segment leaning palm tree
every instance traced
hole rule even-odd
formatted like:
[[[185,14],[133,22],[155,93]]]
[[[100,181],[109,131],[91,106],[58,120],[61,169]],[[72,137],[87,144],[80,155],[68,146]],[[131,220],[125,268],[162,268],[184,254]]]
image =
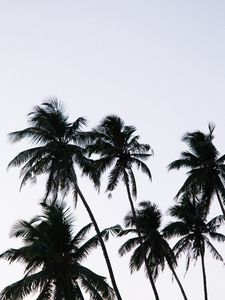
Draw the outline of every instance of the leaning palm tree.
[[[34,180],[39,174],[47,174],[45,201],[50,194],[56,199],[59,192],[66,194],[71,187],[73,189],[75,202],[78,194],[86,209],[97,233],[107,265],[112,283],[114,289],[118,300],[122,300],[118,289],[109,257],[103,240],[100,234],[100,230],[93,214],[84,196],[79,187],[75,169],[75,165],[81,168],[82,172],[89,175],[98,184],[98,174],[97,170],[93,170],[93,163],[83,155],[84,146],[87,139],[87,134],[81,130],[82,126],[86,124],[85,118],[78,118],[75,122],[70,123],[60,102],[56,99],[51,99],[40,106],[36,106],[32,112],[28,115],[29,127],[19,131],[13,132],[9,134],[11,141],[16,142],[24,139],[28,139],[37,146],[20,152],[9,164],[9,167],[13,167],[22,166],[21,173],[22,180],[21,187],[29,180]]]
[[[20,280],[4,288],[0,293],[0,300],[11,299],[22,299],[33,292],[37,292],[36,300],[51,300],[55,299],[60,300],[84,300],[84,293],[88,294],[90,299],[96,300],[97,299],[102,300],[106,299],[111,300],[115,298],[113,289],[107,284],[105,278],[99,275],[82,265],[83,262],[91,250],[97,246],[99,242],[97,236],[87,239],[86,235],[92,227],[91,223],[85,226],[75,234],[73,232],[73,219],[68,209],[65,208],[64,204],[55,204],[42,204],[44,212],[42,216],[37,216],[28,222],[23,220],[17,222],[12,229],[11,236],[22,239],[23,245],[17,249],[10,249],[1,254],[0,258],[6,259],[10,262],[21,262],[25,267],[24,277]]]
[[[206,220],[207,216],[207,210],[203,202],[198,200],[198,198],[186,193],[178,204],[174,205],[169,211],[171,216],[175,217],[176,221],[172,222],[164,228],[163,232],[165,237],[169,238],[174,237],[178,237],[180,238],[173,248],[177,259],[184,253],[187,252],[187,260],[186,271],[189,268],[190,260],[196,261],[200,256],[201,260],[202,272],[203,277],[204,295],[205,300],[208,300],[207,286],[205,262],[205,251],[207,247],[214,258],[223,262],[223,259],[211,242],[210,238],[219,242],[225,242],[225,236],[217,231],[224,221],[224,216],[218,216],[209,221]]]
[[[145,246],[148,265],[155,281],[160,271],[163,271],[166,263],[167,263],[173,274],[175,279],[178,284],[184,299],[187,300],[187,297],[180,281],[175,271],[177,264],[175,256],[172,250],[160,230],[161,224],[162,215],[160,211],[156,205],[148,201],[140,202],[138,209],[136,209],[136,222],[138,222],[138,226],[141,234],[144,245]],[[139,270],[144,263],[144,256],[140,245],[133,215],[130,213],[125,216],[124,222],[126,229],[122,230],[119,234],[119,236],[130,235],[134,236],[130,238],[119,248],[119,254],[122,256],[128,252],[133,251],[130,261],[130,268],[131,272]]]
[[[225,154],[220,157],[218,151],[213,143],[213,133],[215,126],[209,123],[209,132],[210,133],[206,134],[200,131],[188,133],[183,137],[183,141],[186,142],[190,149],[190,151],[185,151],[181,153],[181,158],[174,161],[168,166],[169,170],[175,169],[179,169],[183,167],[188,169],[188,177],[178,192],[177,197],[188,190],[193,189],[197,190],[202,193],[202,198],[209,208],[211,200],[214,194],[216,195],[221,209],[224,216],[225,216],[225,211],[223,203],[225,199],[225,190],[224,186],[225,178]]]
[[[135,199],[137,195],[137,186],[133,170],[133,166],[141,169],[148,177],[151,181],[151,173],[144,161],[148,159],[152,154],[152,152],[148,153],[152,148],[147,144],[143,144],[139,142],[139,136],[135,134],[136,128],[132,126],[125,126],[125,125],[121,118],[115,115],[108,115],[101,121],[100,125],[93,129],[90,137],[93,142],[86,148],[88,155],[98,155],[100,158],[95,161],[96,168],[99,172],[101,174],[109,168],[112,168],[108,177],[109,181],[106,190],[111,196],[111,192],[116,188],[119,181],[122,180],[125,184],[132,213],[136,220],[136,215],[132,195]],[[148,266],[147,259],[145,256],[145,263],[149,278],[156,300],[159,300],[159,298],[152,275]],[[137,230],[144,257],[145,255],[145,251],[141,235],[138,228],[138,223],[137,226]],[[100,182],[96,182],[97,185]]]

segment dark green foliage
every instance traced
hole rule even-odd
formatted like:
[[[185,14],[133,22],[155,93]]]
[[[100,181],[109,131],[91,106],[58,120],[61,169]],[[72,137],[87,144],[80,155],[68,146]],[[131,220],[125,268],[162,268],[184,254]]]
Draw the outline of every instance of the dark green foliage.
[[[26,296],[35,291],[39,294],[36,299],[56,299],[65,300],[84,299],[83,291],[89,294],[89,299],[97,300],[110,299],[114,299],[114,292],[106,282],[104,277],[100,276],[81,264],[85,258],[89,255],[90,251],[98,245],[98,240],[97,236],[85,241],[87,233],[91,230],[92,224],[88,224],[75,234],[73,232],[73,219],[68,209],[61,205],[55,203],[51,205],[42,204],[44,212],[42,216],[38,216],[29,222],[25,221],[20,221],[15,224],[11,232],[11,237],[21,238],[23,243],[22,247],[18,249],[10,249],[0,255],[0,257],[6,259],[11,263],[17,261],[22,263],[25,267],[25,276],[20,280],[6,287],[0,294],[0,299],[4,300],[9,299],[22,299]],[[105,230],[102,234],[103,236],[109,231]]]

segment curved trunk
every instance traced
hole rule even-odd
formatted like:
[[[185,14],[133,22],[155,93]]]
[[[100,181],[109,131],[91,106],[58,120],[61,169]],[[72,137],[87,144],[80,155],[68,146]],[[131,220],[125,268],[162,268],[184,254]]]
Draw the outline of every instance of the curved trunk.
[[[116,296],[118,300],[122,300],[119,290],[117,286],[113,271],[110,260],[108,255],[107,250],[101,235],[98,225],[90,208],[81,191],[77,183],[77,181],[75,178],[73,184],[74,182],[75,189],[79,196],[86,209],[91,220],[93,224],[97,234],[105,259],[108,269],[110,277]]]
[[[186,295],[182,285],[173,267],[169,265],[170,268],[174,276],[176,281],[177,281],[177,285],[178,284],[184,299],[187,300],[188,300],[187,296]]]
[[[201,256],[202,270],[203,278],[204,292],[204,296],[205,300],[208,300],[207,286],[206,277],[205,265],[204,258],[204,254],[202,250],[201,251]]]
[[[225,216],[225,210],[221,199],[219,193],[217,189],[215,189],[215,190],[219,204],[222,211],[224,218]]]
[[[142,237],[136,221],[137,219],[135,210],[129,187],[129,183],[125,174],[125,183],[127,191],[128,197],[130,204],[132,213],[134,218],[137,231],[140,245],[141,247],[144,258],[144,261],[148,276],[150,283],[154,293],[155,297],[156,300],[159,300],[159,296],[155,285],[154,280],[152,276],[151,272],[149,268],[147,259],[146,254],[145,248],[144,246]]]

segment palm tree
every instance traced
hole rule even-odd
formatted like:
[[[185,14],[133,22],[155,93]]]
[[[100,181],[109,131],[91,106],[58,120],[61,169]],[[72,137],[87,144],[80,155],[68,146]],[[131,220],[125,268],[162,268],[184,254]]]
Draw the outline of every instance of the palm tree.
[[[178,237],[180,238],[173,248],[177,259],[180,257],[182,253],[187,252],[187,262],[186,271],[189,268],[190,260],[196,261],[199,257],[201,258],[202,272],[203,276],[204,294],[205,300],[208,300],[207,287],[205,263],[205,251],[207,247],[215,259],[223,261],[221,256],[211,242],[209,238],[221,242],[225,242],[225,236],[217,231],[224,221],[224,216],[218,216],[209,221],[206,220],[207,214],[207,210],[201,200],[200,202],[197,197],[193,197],[189,194],[185,194],[178,204],[174,205],[169,211],[171,216],[175,217],[176,221],[171,223],[164,228],[163,232],[165,237],[169,238],[174,237]]]
[[[24,277],[20,280],[4,288],[0,295],[0,300],[11,299],[22,299],[33,292],[38,292],[37,300],[45,299],[70,300],[84,300],[84,292],[89,294],[89,299],[110,300],[114,299],[114,291],[106,282],[105,278],[95,273],[88,268],[82,265],[82,263],[88,255],[91,250],[96,247],[99,242],[97,236],[95,236],[87,240],[86,236],[92,226],[91,222],[75,234],[73,232],[73,219],[68,209],[65,208],[64,204],[57,204],[55,201],[52,205],[42,204],[44,212],[42,216],[37,216],[28,222],[23,220],[18,221],[12,229],[11,236],[22,239],[23,246],[17,249],[10,249],[1,254],[0,258],[4,258],[10,262],[21,262],[25,267]]]
[[[84,146],[87,139],[87,133],[81,131],[81,127],[86,124],[85,118],[78,118],[75,122],[70,123],[67,116],[64,111],[63,107],[57,99],[51,99],[47,102],[43,102],[41,106],[36,106],[32,112],[28,115],[28,119],[30,127],[9,134],[11,141],[16,142],[26,138],[30,139],[32,143],[36,144],[37,146],[21,152],[9,163],[9,167],[18,166],[23,165],[21,172],[22,182],[21,187],[29,180],[34,180],[39,174],[47,174],[45,201],[51,193],[56,200],[59,190],[65,194],[72,186],[75,202],[78,194],[89,215],[98,236],[107,265],[112,283],[114,289],[118,300],[122,300],[118,289],[109,257],[97,223],[93,214],[84,196],[79,187],[75,170],[74,164],[81,168],[82,172],[87,175],[98,184],[98,174],[97,170],[93,170],[93,165],[91,160],[86,158],[83,154]]]
[[[112,167],[108,177],[109,181],[107,186],[106,191],[110,193],[115,189],[119,181],[122,180],[125,184],[129,201],[129,202],[134,219],[137,219],[132,197],[136,198],[137,194],[137,186],[133,170],[133,166],[141,169],[148,177],[151,181],[151,173],[144,161],[147,160],[152,153],[148,153],[151,149],[150,145],[139,143],[139,135],[134,135],[136,128],[132,126],[125,126],[125,125],[121,118],[115,115],[106,116],[101,122],[100,125],[93,129],[91,136],[92,142],[86,149],[89,155],[96,154],[94,155],[99,155],[99,159],[95,160],[96,169],[102,174],[108,168]],[[145,263],[149,278],[156,300],[159,300],[159,298],[152,275],[148,266],[147,259],[145,256]],[[142,238],[137,225],[137,230],[144,257],[145,255],[145,250],[142,242]],[[95,183],[98,185],[99,181]]]
[[[174,254],[168,243],[160,231],[162,215],[160,211],[156,205],[148,201],[140,202],[138,209],[136,209],[136,219],[142,238],[146,251],[148,265],[153,275],[154,281],[158,275],[160,270],[163,271],[166,263],[167,263],[173,274],[178,284],[184,299],[187,300],[187,297],[179,279],[175,271],[175,268],[177,264]],[[118,235],[121,236],[132,234],[135,236],[126,241],[119,249],[119,254],[122,256],[133,250],[133,253],[130,260],[130,266],[131,272],[139,270],[144,263],[144,258],[142,250],[140,245],[133,215],[130,213],[126,215],[124,220],[126,229],[122,230]]]
[[[200,131],[188,133],[183,137],[183,141],[186,142],[190,149],[190,151],[185,151],[181,153],[181,158],[174,161],[168,166],[169,170],[176,169],[180,169],[181,167],[185,167],[189,170],[187,173],[188,177],[181,188],[177,193],[177,197],[188,190],[195,188],[202,193],[202,198],[209,208],[212,197],[216,194],[220,207],[224,216],[225,216],[225,211],[223,203],[225,196],[224,182],[225,180],[225,154],[220,157],[218,151],[213,143],[213,133],[215,126],[209,123],[209,132],[210,133],[206,134]]]

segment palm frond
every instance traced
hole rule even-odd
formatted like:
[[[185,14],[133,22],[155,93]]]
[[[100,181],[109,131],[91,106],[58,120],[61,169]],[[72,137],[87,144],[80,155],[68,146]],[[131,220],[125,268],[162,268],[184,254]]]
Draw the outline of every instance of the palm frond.
[[[216,126],[215,123],[210,122],[208,125],[209,133],[209,137],[211,141],[213,138],[214,138],[212,134],[213,134],[214,131]]]
[[[93,225],[94,224],[90,223],[85,226],[76,234],[71,242],[71,246],[77,245],[75,246],[79,245],[80,242],[82,242],[87,233],[90,231]]]
[[[174,161],[168,165],[168,169],[169,171],[174,169],[179,170],[179,169],[184,167],[185,168],[191,168],[196,166],[197,165],[188,159],[185,158],[183,159],[184,158],[180,159]]]
[[[121,229],[121,231],[116,235],[119,237],[132,233],[130,234],[133,234],[137,235],[137,229],[136,228],[134,229],[129,228],[127,229]]]
[[[147,175],[150,180],[152,180],[152,176],[150,171],[146,164],[140,160],[136,158],[132,158],[132,162],[136,165],[138,169],[141,168],[142,172]]]
[[[210,251],[210,252],[212,255],[214,259],[218,260],[223,261],[223,259],[221,255],[220,254],[212,244],[209,240],[207,240],[205,241],[206,245]],[[224,242],[224,239],[223,240]]]
[[[123,170],[118,162],[116,164],[110,172],[108,177],[109,181],[107,186],[106,191],[113,191],[116,187],[120,179],[123,175]]]
[[[51,141],[55,141],[54,136],[53,136],[47,131],[39,127],[38,128],[34,127],[29,127],[23,130],[12,132],[8,134],[9,140],[14,143],[20,141],[25,138],[27,138],[31,140],[34,144],[36,144],[43,143],[41,144],[47,143]]]
[[[189,229],[185,223],[181,221],[175,221],[177,222],[172,222],[167,225],[162,231],[164,237],[166,238],[177,237],[185,235],[189,232]]]
[[[52,298],[53,290],[53,286],[51,282],[52,281],[49,281],[45,284],[44,285],[40,293],[36,299],[37,300],[51,300]]]
[[[184,252],[189,250],[191,247],[191,235],[187,235],[182,238],[174,245],[173,250],[175,254],[175,257],[178,259]]]
[[[221,234],[221,233],[209,231],[209,235],[212,239],[217,241],[220,242],[224,242],[225,240],[225,235]]]
[[[17,167],[20,166],[25,163],[29,160],[33,158],[33,157],[37,157],[37,155],[42,153],[42,147],[36,147],[34,148],[33,148],[20,152],[14,159],[10,161],[7,168],[13,167]]]
[[[120,256],[124,256],[122,255],[127,254],[127,252],[129,252],[135,247],[139,245],[139,239],[136,237],[132,238],[131,238],[124,243],[122,245],[119,249],[118,251]]]
[[[16,282],[6,287],[2,290],[0,294],[0,298],[1,300],[10,299],[21,299],[28,295],[33,291],[36,291],[43,286],[44,282],[44,278],[46,278],[46,274],[47,275],[45,271],[39,271],[41,272],[27,276],[26,275],[23,279]]]
[[[89,269],[82,266],[79,266],[76,268],[79,273],[82,285],[83,286],[88,289],[86,290],[90,293],[93,300],[95,299],[93,294],[91,293],[93,290],[94,289],[90,289],[90,286],[94,287],[102,297],[103,299],[101,300],[106,299],[111,300],[115,298],[115,295],[113,290],[106,282],[104,277],[100,276],[93,272]]]
[[[215,229],[217,229],[222,225],[223,225],[225,221],[225,217],[223,215],[219,215],[210,220],[207,224],[207,226],[209,229],[211,231]]]
[[[225,154],[223,155],[219,158],[217,160],[218,165],[219,164],[223,164],[225,161]]]
[[[136,248],[133,253],[131,257],[129,265],[131,272],[132,274],[135,271],[139,271],[142,266],[144,262],[144,257],[143,252],[141,248],[141,246],[140,246]]]

